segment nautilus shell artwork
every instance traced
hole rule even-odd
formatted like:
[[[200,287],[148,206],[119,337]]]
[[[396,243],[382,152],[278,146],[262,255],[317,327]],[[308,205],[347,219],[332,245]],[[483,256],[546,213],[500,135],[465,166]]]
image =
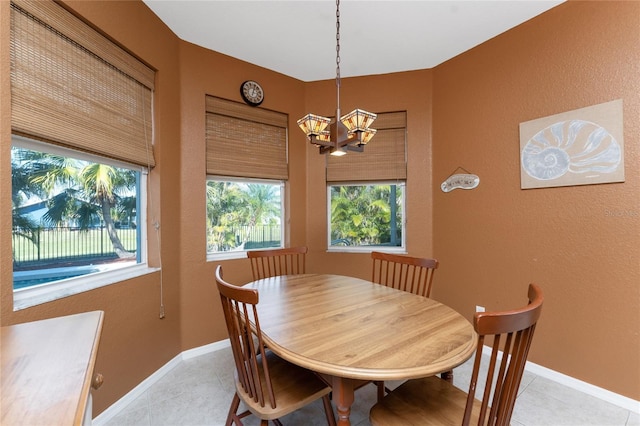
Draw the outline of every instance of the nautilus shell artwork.
[[[624,182],[624,143],[623,120],[623,99],[618,99],[603,103],[535,119],[520,123],[520,137],[521,189]]]
[[[615,138],[605,129],[597,124],[587,121],[577,119],[558,122],[536,133],[526,144],[522,152],[522,166],[528,175],[535,179],[542,180],[550,180],[559,178],[568,173],[593,173],[598,174],[615,172],[619,166],[622,158],[622,150]]]

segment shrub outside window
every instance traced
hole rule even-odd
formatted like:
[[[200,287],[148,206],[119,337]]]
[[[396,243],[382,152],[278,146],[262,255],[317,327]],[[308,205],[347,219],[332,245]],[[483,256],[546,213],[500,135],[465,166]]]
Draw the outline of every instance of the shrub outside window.
[[[248,179],[211,178],[207,179],[206,194],[207,254],[209,258],[220,258],[245,257],[245,250],[283,247],[284,233],[283,226],[284,209],[283,205],[284,181]]]
[[[378,182],[328,185],[329,210],[328,214],[329,222],[328,231],[329,249],[345,251],[367,251],[384,249],[386,251],[404,251],[405,245],[405,183],[397,182]]]
[[[12,172],[12,185],[14,308],[18,309],[73,294],[116,281],[103,275],[121,276],[125,269],[146,264],[145,211],[146,175],[144,168],[29,140],[14,136],[11,152]]]

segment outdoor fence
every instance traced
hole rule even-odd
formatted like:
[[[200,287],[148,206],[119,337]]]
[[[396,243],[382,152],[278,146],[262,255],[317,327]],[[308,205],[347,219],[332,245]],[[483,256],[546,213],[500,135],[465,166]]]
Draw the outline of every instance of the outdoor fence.
[[[238,235],[247,235],[245,246],[245,249],[253,249],[280,246],[281,240],[281,229],[280,225],[257,225],[255,226],[239,226]]]
[[[246,249],[253,249],[273,247],[280,247],[282,235],[280,225],[231,225],[233,226],[215,227],[214,231],[209,233],[208,237],[207,246],[208,252],[219,252],[235,250],[239,248]]]
[[[13,229],[13,254],[14,268],[39,262],[54,261],[64,262],[87,258],[110,258],[116,256],[112,244],[105,227],[99,227],[82,230],[76,227],[54,227],[40,229],[34,232],[32,240],[23,236],[19,229]],[[136,252],[136,229],[117,229],[118,236],[126,250],[132,252]]]
[[[19,229],[13,228],[13,254],[14,268],[20,268],[40,262],[64,262],[90,258],[112,258],[116,256],[112,244],[105,227],[98,227],[82,230],[77,227],[53,227],[36,230],[31,239],[22,235]],[[231,238],[234,243],[226,245],[221,251],[227,251],[239,247],[246,249],[254,249],[270,247],[277,247],[281,245],[281,225],[260,225],[250,226],[241,225],[224,228],[223,233]],[[132,252],[136,252],[136,229],[122,229],[117,229],[118,236],[126,250]]]

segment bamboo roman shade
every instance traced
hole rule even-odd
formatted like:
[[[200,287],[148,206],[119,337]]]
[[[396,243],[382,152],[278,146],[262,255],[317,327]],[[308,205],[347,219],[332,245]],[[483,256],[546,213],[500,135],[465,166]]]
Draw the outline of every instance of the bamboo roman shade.
[[[366,146],[363,152],[350,152],[346,155],[339,157],[328,155],[327,160],[326,178],[328,182],[367,181],[396,180],[405,180],[407,175],[405,145],[406,147],[406,111],[397,112],[379,113],[372,127],[376,128],[377,132],[373,139]]]
[[[211,96],[206,96],[206,164],[207,174],[223,176],[273,179],[284,180],[288,179],[287,138],[287,126],[288,118],[286,114],[255,107]]]
[[[53,1],[35,1],[11,0],[11,83],[12,131],[17,134],[92,153],[145,166],[154,166],[154,159],[152,149],[152,94],[154,87],[155,72],[151,69]]]

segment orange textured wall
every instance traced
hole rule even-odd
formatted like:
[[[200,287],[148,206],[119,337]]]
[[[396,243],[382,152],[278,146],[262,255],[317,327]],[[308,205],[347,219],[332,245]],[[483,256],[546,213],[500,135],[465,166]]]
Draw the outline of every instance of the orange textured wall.
[[[634,399],[640,400],[640,181],[640,96],[640,2],[568,2],[434,69],[434,247],[441,266],[436,277],[435,297],[470,316],[477,304],[492,310],[523,304],[528,282],[536,281],[545,290],[546,302],[530,355],[533,362]],[[625,183],[520,190],[519,123],[616,99],[624,99]],[[476,190],[442,193],[437,187],[458,165],[480,176],[480,185]]]
[[[181,276],[182,348],[187,349],[228,338],[214,279],[214,271],[217,264],[222,264],[225,278],[231,283],[243,284],[251,280],[251,270],[247,258],[222,261],[206,261],[205,179],[206,175],[205,154],[205,94],[241,102],[239,89],[242,82],[250,79],[258,81],[265,91],[265,98],[260,107],[289,114],[289,129],[297,128],[296,119],[303,114],[304,84],[294,79],[182,41],[180,47],[182,145],[181,150],[183,165],[181,172],[182,200],[180,231],[183,243],[180,262],[182,267]],[[286,190],[289,195],[287,224],[291,245],[305,245],[305,224],[306,206],[302,200],[306,199],[305,146],[296,142],[296,135],[289,135],[289,182]]]
[[[440,259],[433,296],[470,316],[476,303],[494,310],[523,303],[527,282],[538,281],[548,298],[530,359],[537,363],[639,401],[640,353],[640,181],[639,172],[640,6],[639,2],[568,2],[432,70],[343,79],[341,95],[342,111],[358,107],[374,111],[408,110],[408,253]],[[157,70],[155,99],[156,167],[152,172],[152,218],[160,222],[165,319],[158,320],[161,276],[157,273],[13,313],[11,286],[10,143],[9,2],[0,2],[0,320],[4,325],[96,309],[106,310],[105,326],[96,368],[105,375],[105,385],[93,395],[95,416],[182,351],[227,338],[212,279],[215,266],[223,263],[227,280],[238,284],[251,280],[246,259],[207,262],[205,252],[204,95],[209,94],[239,101],[239,84],[246,79],[258,79],[267,93],[262,107],[289,114],[290,173],[289,192],[289,245],[309,245],[308,269],[364,277],[370,274],[369,254],[326,253],[326,193],[323,157],[307,141],[294,122],[305,113],[335,114],[335,85],[333,80],[307,83],[180,41],[139,1],[68,1],[70,7]],[[619,98],[624,99],[626,183],[520,191],[518,126],[519,122]],[[459,166],[479,175],[482,183],[476,190],[441,193],[440,182]],[[159,265],[157,243],[150,241],[151,264]]]
[[[180,352],[179,258],[174,254],[180,247],[178,228],[171,225],[179,222],[180,208],[178,203],[181,184],[179,178],[180,162],[178,40],[149,10],[142,2],[116,1],[103,2],[69,1],[65,5],[100,29],[158,71],[154,105],[156,118],[154,151],[157,165],[150,174],[152,200],[149,205],[151,217],[161,223],[163,283],[166,318],[159,320],[160,288],[160,273],[154,273],[48,303],[14,312],[12,294],[10,145],[11,135],[9,56],[9,1],[1,1],[0,6],[0,192],[2,200],[0,204],[0,321],[3,326],[12,324],[94,310],[104,310],[105,316],[102,336],[95,369],[104,375],[104,385],[93,393],[94,417],[174,357]],[[159,265],[157,239],[150,238],[150,260],[152,265]],[[149,235],[153,237],[155,233],[150,228]]]
[[[432,172],[431,125],[432,70],[421,70],[409,72],[342,79],[340,97],[342,114],[358,108],[374,112],[407,111],[407,186],[406,191],[407,207],[407,250],[411,255],[433,257],[432,212]],[[307,243],[309,247],[308,267],[311,272],[321,271],[367,278],[371,276],[370,254],[363,254],[327,252],[327,220],[325,170],[326,156],[318,154],[318,150],[303,139],[298,142],[307,145],[308,188]],[[307,112],[334,117],[336,108],[336,91],[335,80],[307,83],[305,92]],[[297,128],[294,132],[303,135]],[[371,143],[375,144],[375,136]]]

